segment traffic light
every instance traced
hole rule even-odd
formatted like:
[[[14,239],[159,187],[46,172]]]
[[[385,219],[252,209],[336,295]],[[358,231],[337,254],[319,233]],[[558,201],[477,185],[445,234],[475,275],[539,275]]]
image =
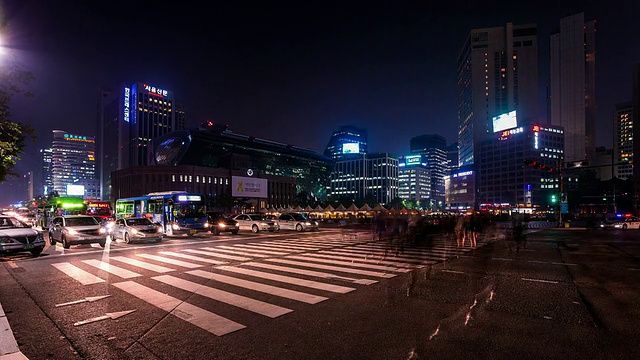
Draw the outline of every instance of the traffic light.
[[[557,203],[557,197],[554,193],[552,196],[551,194],[551,203],[553,204]]]

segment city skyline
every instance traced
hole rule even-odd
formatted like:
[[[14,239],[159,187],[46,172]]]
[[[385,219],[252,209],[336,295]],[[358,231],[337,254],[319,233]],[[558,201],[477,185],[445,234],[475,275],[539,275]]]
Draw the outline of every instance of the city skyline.
[[[36,100],[15,99],[11,120],[33,124],[38,134],[37,144],[29,144],[16,170],[20,174],[40,168],[39,150],[51,142],[51,129],[56,128],[80,134],[95,135],[95,110],[100,86],[119,86],[124,82],[142,81],[165,86],[176,94],[176,102],[186,109],[188,126],[207,120],[227,124],[232,131],[309,148],[321,154],[333,132],[343,125],[354,125],[369,130],[369,152],[388,152],[399,156],[409,154],[409,138],[422,134],[444,135],[448,144],[457,141],[455,61],[471,29],[518,24],[537,23],[540,72],[539,89],[543,94],[548,78],[549,35],[558,28],[561,17],[585,10],[585,18],[598,20],[596,67],[596,87],[598,135],[595,145],[612,147],[614,105],[631,99],[631,65],[639,61],[637,39],[621,37],[629,31],[624,18],[633,19],[634,10],[620,14],[619,7],[637,10],[638,4],[620,1],[620,7],[592,2],[585,6],[545,7],[541,4],[515,9],[499,2],[491,9],[476,4],[461,12],[452,8],[439,12],[433,7],[406,7],[375,3],[364,10],[356,6],[305,10],[301,8],[268,8],[246,13],[227,5],[215,14],[231,13],[208,33],[194,24],[158,22],[166,26],[165,30],[141,23],[142,15],[154,19],[165,19],[162,13],[146,13],[134,8],[123,16],[117,12],[117,5],[99,8],[79,4],[69,8],[27,0],[3,9],[12,30],[10,49],[14,57],[37,76],[33,85]],[[160,56],[156,46],[173,48],[182,57]],[[141,56],[125,55],[143,45],[149,48]],[[173,15],[178,20],[185,10],[179,9]],[[267,20],[257,16],[264,9]],[[616,56],[620,48],[626,56]],[[76,51],[84,45],[86,52]]]

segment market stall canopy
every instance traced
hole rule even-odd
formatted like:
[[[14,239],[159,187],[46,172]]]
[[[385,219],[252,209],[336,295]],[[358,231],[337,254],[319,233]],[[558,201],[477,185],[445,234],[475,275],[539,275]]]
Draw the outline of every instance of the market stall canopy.
[[[310,205],[307,205],[303,210],[303,211],[308,212],[310,212],[314,210]]]
[[[355,205],[355,203],[353,204],[346,209],[346,211],[355,212],[356,212],[360,209]]]
[[[372,209],[369,205],[365,203],[361,208],[358,209],[361,211],[371,211]]]
[[[382,211],[384,212],[388,211],[385,207],[380,204],[376,205],[373,209],[373,211]]]
[[[298,205],[298,206],[292,209],[291,211],[296,212],[300,212],[304,211],[302,207]]]
[[[318,205],[312,210],[316,212],[321,212],[325,210],[319,205]]]
[[[323,211],[334,211],[335,209],[334,207],[329,204],[330,205],[327,205],[326,209],[325,207]]]
[[[345,211],[346,209],[341,203],[336,209],[335,207],[335,211]]]

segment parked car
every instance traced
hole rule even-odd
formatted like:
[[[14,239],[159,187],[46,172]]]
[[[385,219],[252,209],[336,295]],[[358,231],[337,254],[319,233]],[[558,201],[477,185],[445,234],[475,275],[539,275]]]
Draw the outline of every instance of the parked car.
[[[63,247],[67,250],[72,245],[79,244],[98,243],[101,247],[105,247],[108,233],[105,228],[98,223],[92,216],[86,215],[65,215],[55,217],[52,221],[49,230],[49,241],[52,246],[58,242],[62,243]]]
[[[230,218],[223,213],[215,212],[209,212],[207,214],[209,218],[209,227],[211,232],[215,235],[219,235],[224,232],[230,232],[235,235],[239,233],[240,226],[238,222],[232,218]]]
[[[239,228],[242,230],[249,230],[257,234],[260,231],[269,231],[271,232],[276,231],[276,226],[274,222],[269,220],[265,219],[264,215],[260,214],[239,214],[241,215],[236,215],[233,219],[239,223]]]
[[[303,215],[298,213],[281,214],[278,220],[281,229],[290,230],[295,230],[300,232],[307,231],[318,231],[318,222],[314,220],[310,220]]]
[[[278,231],[280,230],[280,226],[278,221],[279,217],[280,216],[267,214],[268,215],[264,215],[264,217],[266,220],[273,221],[275,225],[276,231]]]
[[[0,216],[0,253],[6,253],[28,251],[34,256],[39,256],[45,246],[45,241],[42,232],[33,229],[30,225],[20,221],[16,217]]]
[[[134,217],[132,218],[126,218],[118,219],[110,230],[110,234],[113,240],[122,239],[126,243],[136,240],[151,240],[157,242],[163,241],[163,229],[161,225],[154,223],[149,219],[144,217]]]
[[[623,219],[617,220],[613,222],[612,227],[615,229],[621,229],[625,230],[628,229],[640,229],[640,218],[636,217],[629,217]]]

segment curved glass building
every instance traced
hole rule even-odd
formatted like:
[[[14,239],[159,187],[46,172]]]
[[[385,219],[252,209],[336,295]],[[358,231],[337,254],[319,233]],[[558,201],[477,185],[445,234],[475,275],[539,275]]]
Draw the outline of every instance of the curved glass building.
[[[256,174],[273,175],[296,178],[296,193],[306,192],[320,200],[326,200],[330,175],[335,162],[330,158],[317,153],[312,150],[277,142],[234,133],[225,126],[211,123],[206,123],[199,127],[186,130],[175,131],[153,139],[153,146],[149,155],[154,165],[163,165],[176,166],[181,165],[228,169],[233,170],[250,170]]]

